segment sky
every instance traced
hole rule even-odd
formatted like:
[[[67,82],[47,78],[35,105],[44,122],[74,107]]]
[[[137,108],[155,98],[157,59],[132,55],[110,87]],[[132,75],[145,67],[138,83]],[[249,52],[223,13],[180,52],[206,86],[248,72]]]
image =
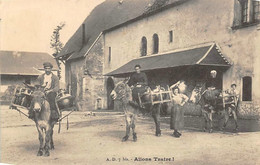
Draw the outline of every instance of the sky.
[[[61,31],[61,41],[65,44],[81,24],[84,20],[94,8],[96,6],[105,0],[0,0],[0,50],[22,51],[39,52],[46,52],[52,55],[53,51],[50,47],[50,41],[52,33],[54,29],[58,25],[62,22],[65,22],[65,27]]]

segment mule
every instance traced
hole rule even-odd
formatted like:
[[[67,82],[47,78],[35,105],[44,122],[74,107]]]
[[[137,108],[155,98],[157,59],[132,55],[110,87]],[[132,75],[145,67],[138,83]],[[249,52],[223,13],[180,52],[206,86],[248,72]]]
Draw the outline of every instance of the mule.
[[[35,122],[38,133],[38,136],[40,144],[37,156],[49,156],[50,154],[49,149],[54,149],[53,136],[53,131],[54,125],[56,121],[51,120],[51,111],[49,103],[46,98],[43,87],[36,87],[31,95],[32,97],[31,103],[30,110],[34,112],[35,116],[34,120]]]
[[[191,102],[201,105],[202,110],[202,114],[204,118],[204,126],[203,130],[205,131],[207,130],[207,126],[209,126],[209,132],[211,133],[213,130],[213,114],[215,113],[224,115],[224,124],[220,130],[221,130],[225,129],[228,122],[230,118],[230,116],[233,116],[235,121],[235,125],[236,125],[234,130],[237,131],[238,129],[236,107],[234,104],[231,104],[223,106],[223,98],[222,91],[218,89],[206,90],[202,91],[202,86],[196,86],[193,90],[190,99]]]
[[[132,128],[133,136],[133,141],[137,141],[137,134],[135,131],[135,126],[136,116],[140,109],[141,111],[142,109],[151,113],[155,123],[156,129],[155,135],[158,136],[162,135],[161,134],[160,123],[160,112],[161,104],[156,104],[154,105],[150,104],[146,104],[141,108],[139,104],[135,102],[131,101],[133,100],[132,96],[132,92],[131,88],[127,85],[127,80],[123,81],[121,81],[116,84],[114,89],[111,93],[110,95],[114,100],[118,100],[120,107],[124,112],[125,113],[126,127],[126,134],[122,139],[122,141],[127,141],[129,137],[130,131]],[[145,96],[141,99],[150,99],[151,96],[147,95],[143,95]],[[138,98],[134,98],[135,101]]]

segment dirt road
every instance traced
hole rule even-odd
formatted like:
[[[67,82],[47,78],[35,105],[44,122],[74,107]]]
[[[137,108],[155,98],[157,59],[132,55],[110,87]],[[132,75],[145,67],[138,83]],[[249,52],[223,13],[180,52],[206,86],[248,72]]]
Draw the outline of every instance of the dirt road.
[[[260,132],[227,133],[215,132],[211,134],[203,132],[199,130],[189,128],[183,131],[183,136],[180,138],[175,138],[171,136],[172,132],[166,122],[161,124],[162,132],[162,136],[158,137],[154,136],[155,130],[154,124],[151,117],[139,117],[137,123],[137,128],[138,141],[133,143],[132,137],[126,142],[121,142],[121,138],[125,135],[125,123],[123,115],[119,113],[102,114],[102,113],[93,116],[86,112],[75,112],[70,117],[70,128],[66,131],[66,119],[62,123],[62,130],[60,134],[57,133],[58,127],[56,124],[54,136],[55,150],[52,149],[50,157],[36,157],[39,145],[38,138],[38,134],[33,122],[13,110],[8,110],[7,107],[1,107],[1,163],[16,164],[81,164],[92,165],[115,164],[177,164],[206,164],[260,164]]]

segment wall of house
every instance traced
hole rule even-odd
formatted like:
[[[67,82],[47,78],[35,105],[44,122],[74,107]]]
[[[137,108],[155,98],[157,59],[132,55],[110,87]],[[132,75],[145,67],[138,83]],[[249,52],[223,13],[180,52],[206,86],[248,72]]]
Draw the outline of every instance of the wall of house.
[[[75,60],[71,60],[66,62],[66,77],[67,89],[70,89],[71,95],[75,96],[81,107],[83,111],[95,110],[100,109],[106,109],[106,88],[104,88],[106,85],[106,80],[103,75],[103,56],[104,58],[103,51],[103,37],[101,36],[91,49],[87,56],[83,58]]]
[[[29,80],[31,82],[29,83],[34,83],[38,76],[33,76],[17,75],[1,75],[1,86],[10,85],[23,85],[23,82],[25,82],[25,80]]]
[[[103,75],[103,65],[104,59],[103,61],[104,56],[103,49],[104,45],[103,36],[101,36],[94,45],[89,52],[85,59],[84,68],[84,74],[85,72],[84,79],[84,85],[83,83],[84,88],[83,95],[84,105],[85,109],[90,110],[106,109],[107,107],[106,86],[106,80],[104,76]]]
[[[65,78],[66,76],[66,83],[67,89],[72,96],[74,96],[79,103],[82,108],[83,108],[82,96],[83,96],[83,84],[82,86],[84,71],[84,59],[78,59],[76,60],[71,60],[66,62],[66,68],[65,66],[66,73]],[[81,109],[83,110],[85,109]]]
[[[224,0],[213,1],[203,0],[197,0],[195,1],[189,1],[183,4],[166,10],[149,17],[143,19],[106,33],[105,36],[105,65],[104,72],[107,73],[117,68],[131,60],[131,59],[140,57],[141,40],[144,35],[147,39],[147,54],[152,56],[152,50],[153,46],[152,39],[153,34],[158,34],[159,38],[159,53],[165,52],[176,49],[189,47],[191,46],[209,42],[216,42],[219,46],[222,52],[227,59],[232,62],[232,67],[225,72],[223,76],[223,88],[225,89],[230,88],[231,83],[236,83],[241,92],[242,88],[242,84],[241,81],[244,76],[251,76],[253,82],[252,86],[253,90],[253,101],[247,102],[240,102],[240,115],[250,117],[259,115],[258,101],[260,96],[257,92],[257,70],[253,64],[255,64],[258,53],[256,49],[257,37],[257,26],[252,26],[233,30],[232,27],[236,25],[239,20],[237,14],[237,10],[240,10],[237,0],[228,1]],[[173,30],[173,42],[169,42],[169,31]],[[111,46],[111,61],[108,60],[109,48]]]

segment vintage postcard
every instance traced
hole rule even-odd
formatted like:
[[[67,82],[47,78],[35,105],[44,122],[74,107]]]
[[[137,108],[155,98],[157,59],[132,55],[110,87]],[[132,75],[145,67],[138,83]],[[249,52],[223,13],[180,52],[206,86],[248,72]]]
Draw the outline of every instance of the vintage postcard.
[[[85,0],[0,0],[0,137],[0,164],[30,165],[39,164],[77,164],[82,165],[131,164],[167,164],[171,165],[188,164],[203,165],[210,164],[260,164],[260,120],[260,0],[254,0]]]

